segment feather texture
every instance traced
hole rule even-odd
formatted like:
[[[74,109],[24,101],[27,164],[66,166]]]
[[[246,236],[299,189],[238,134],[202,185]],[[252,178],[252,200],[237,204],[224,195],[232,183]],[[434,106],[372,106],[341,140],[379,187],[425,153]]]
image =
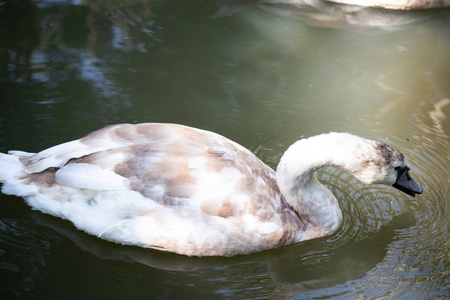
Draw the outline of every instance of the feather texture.
[[[55,182],[64,186],[97,190],[125,190],[129,189],[130,181],[123,177],[111,171],[104,169],[97,165],[82,163],[74,163],[64,166],[55,173]]]

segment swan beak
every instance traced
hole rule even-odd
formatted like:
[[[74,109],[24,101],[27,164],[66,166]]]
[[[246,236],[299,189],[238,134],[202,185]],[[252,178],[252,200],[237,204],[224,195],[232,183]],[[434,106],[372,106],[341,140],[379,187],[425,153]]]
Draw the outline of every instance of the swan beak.
[[[398,174],[396,182],[392,186],[396,188],[411,196],[415,197],[415,194],[421,194],[423,193],[423,189],[420,184],[413,180],[411,176],[408,171],[410,170],[409,166],[407,166],[403,168],[398,170]]]

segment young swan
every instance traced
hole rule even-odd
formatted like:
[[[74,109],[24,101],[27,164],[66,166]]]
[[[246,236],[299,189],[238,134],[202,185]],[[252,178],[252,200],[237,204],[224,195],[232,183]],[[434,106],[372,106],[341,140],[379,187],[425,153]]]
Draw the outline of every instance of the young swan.
[[[157,249],[188,255],[202,256],[243,254],[281,246],[331,234],[337,230],[343,219],[336,197],[313,176],[316,170],[327,165],[339,166],[367,184],[379,183],[393,186],[412,196],[422,193],[422,187],[409,176],[409,167],[401,153],[388,145],[368,140],[346,133],[329,133],[298,141],[287,150],[281,160],[276,173],[262,162],[250,151],[228,139],[214,133],[180,125],[147,123],[134,125],[124,124],[110,126],[91,133],[80,139],[55,146],[35,154],[15,151],[0,155],[0,179],[3,193],[21,196],[34,209],[69,220],[79,229],[113,242]]]

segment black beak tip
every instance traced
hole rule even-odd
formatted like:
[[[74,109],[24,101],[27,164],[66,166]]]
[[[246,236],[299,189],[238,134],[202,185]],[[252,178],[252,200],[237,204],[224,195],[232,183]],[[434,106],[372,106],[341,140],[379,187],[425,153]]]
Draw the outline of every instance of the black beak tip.
[[[416,184],[418,185],[418,190],[414,193],[421,194],[423,193],[423,189],[421,185],[420,184]]]
[[[397,181],[393,184],[393,188],[394,187],[409,195],[413,197],[417,194],[421,194],[423,193],[423,189],[421,185],[412,179],[412,178],[407,171],[405,171],[398,176]]]

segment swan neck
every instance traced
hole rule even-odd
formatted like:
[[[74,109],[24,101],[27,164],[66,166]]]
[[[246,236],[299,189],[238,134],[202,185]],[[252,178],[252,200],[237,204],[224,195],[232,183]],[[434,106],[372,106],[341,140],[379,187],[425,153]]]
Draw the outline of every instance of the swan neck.
[[[331,133],[300,140],[293,144],[284,154],[277,169],[277,182],[281,192],[290,206],[294,208],[298,213],[304,216],[314,226],[322,228],[328,234],[336,230],[342,221],[342,213],[337,200],[331,192],[317,180],[314,174],[316,170],[329,165],[340,167],[354,175],[365,158],[355,152],[365,153],[365,148],[370,147],[368,140],[354,140],[352,135]]]

